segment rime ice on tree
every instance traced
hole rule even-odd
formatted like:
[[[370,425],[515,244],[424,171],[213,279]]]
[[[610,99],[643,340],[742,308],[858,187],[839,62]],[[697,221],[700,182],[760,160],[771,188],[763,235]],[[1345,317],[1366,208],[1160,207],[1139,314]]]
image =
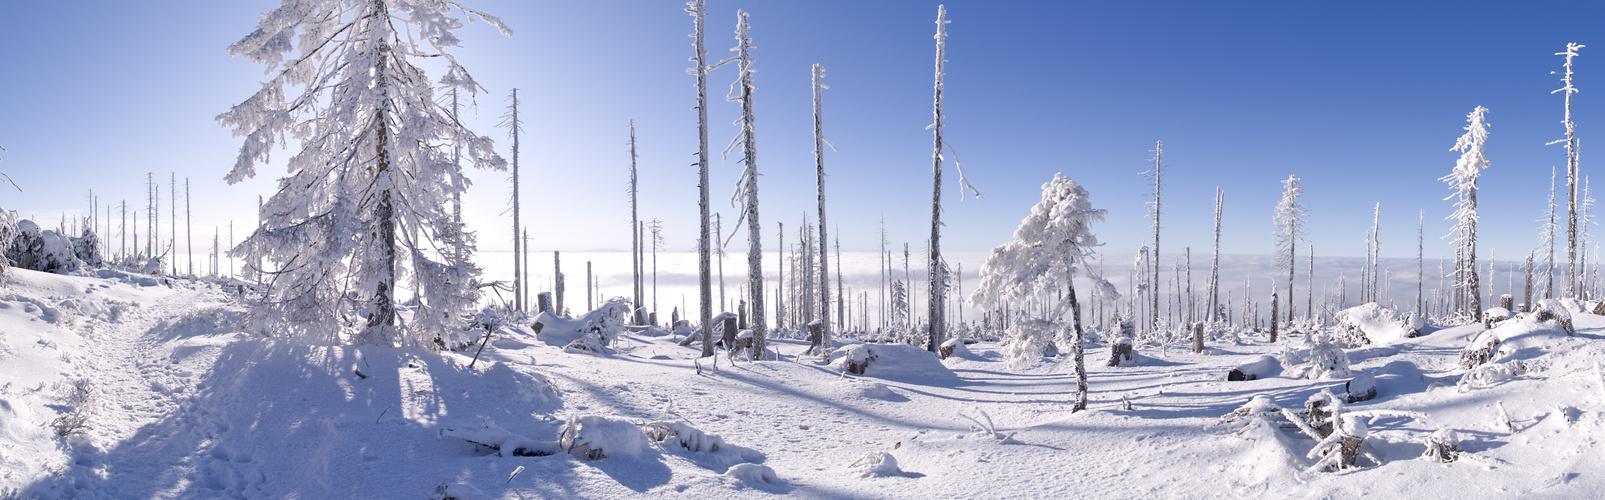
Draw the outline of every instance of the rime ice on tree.
[[[347,2],[339,0],[288,1],[262,16],[256,30],[228,48],[228,53],[266,64],[271,78],[252,96],[216,118],[246,140],[226,180],[233,184],[256,175],[256,165],[268,161],[272,146],[294,138],[302,147],[287,163],[289,175],[262,208],[262,226],[229,253],[263,265],[272,277],[254,314],[260,329],[286,334],[348,336],[356,343],[449,346],[460,341],[459,317],[477,298],[475,283],[480,270],[468,260],[474,237],[453,231],[449,203],[468,183],[452,160],[451,146],[461,145],[471,163],[480,168],[504,168],[506,162],[493,152],[491,140],[467,130],[434,100],[432,83],[409,58],[438,56],[446,68],[440,84],[473,93],[483,90],[447,50],[460,44],[454,32],[463,26],[452,10],[511,34],[495,17],[443,0]],[[419,304],[407,322],[396,313],[398,281],[412,279]]]

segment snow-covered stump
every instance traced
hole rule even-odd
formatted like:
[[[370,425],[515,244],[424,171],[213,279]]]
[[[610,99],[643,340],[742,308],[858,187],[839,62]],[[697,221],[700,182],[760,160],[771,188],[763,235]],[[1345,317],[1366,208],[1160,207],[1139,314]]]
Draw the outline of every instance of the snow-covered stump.
[[[1111,353],[1110,358],[1106,365],[1110,367],[1117,367],[1123,361],[1130,361],[1134,359],[1133,339],[1129,336],[1123,335],[1111,343]]]
[[[1468,370],[1489,362],[1499,346],[1500,340],[1499,335],[1493,330],[1485,330],[1468,345],[1461,353],[1460,368]]]
[[[1202,353],[1204,348],[1204,324],[1201,322],[1192,324],[1192,353]]]
[[[1441,463],[1453,462],[1458,459],[1462,452],[1459,446],[1457,434],[1448,429],[1437,429],[1425,442],[1426,449],[1421,457]]]
[[[1345,399],[1347,403],[1356,403],[1370,400],[1375,398],[1378,393],[1376,380],[1372,375],[1362,372],[1346,383],[1345,388],[1346,392]]]
[[[816,354],[821,347],[823,336],[824,325],[821,320],[816,320],[806,325],[807,337],[810,346],[805,352],[805,354]]]
[[[1502,294],[1499,299],[1499,307],[1506,309],[1508,311],[1514,311],[1515,309],[1512,295],[1508,294]]]
[[[553,310],[552,296],[551,292],[541,292],[537,295],[538,311],[539,312],[555,315],[557,314]]]
[[[1600,300],[1594,304],[1590,312],[1595,315],[1605,315],[1605,300]]]
[[[1227,381],[1248,381],[1271,377],[1281,373],[1282,365],[1275,357],[1264,355],[1256,358],[1235,368],[1228,372]]]

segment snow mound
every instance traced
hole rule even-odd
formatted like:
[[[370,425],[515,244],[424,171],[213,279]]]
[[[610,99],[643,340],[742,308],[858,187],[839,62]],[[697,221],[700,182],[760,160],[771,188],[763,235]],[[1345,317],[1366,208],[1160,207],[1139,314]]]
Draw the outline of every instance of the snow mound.
[[[1344,338],[1349,347],[1358,347],[1359,343],[1368,343],[1387,344],[1413,336],[1413,332],[1406,326],[1407,322],[1401,319],[1396,311],[1371,302],[1340,311],[1336,316],[1339,323],[1344,329],[1346,334]]]
[[[725,476],[753,483],[777,483],[780,481],[774,470],[767,466],[756,464],[744,463],[731,467],[725,474]]]
[[[848,371],[850,365],[856,364],[864,367],[861,376],[926,385],[957,382],[959,377],[938,359],[935,354],[914,346],[903,344],[854,344],[837,349],[832,355],[832,366],[839,370]]]
[[[648,450],[648,440],[641,428],[630,422],[592,415],[570,417],[561,434],[560,447],[572,455],[582,460],[598,460],[610,457],[627,456],[637,456]]]
[[[534,440],[511,432],[501,428],[491,421],[487,419],[479,429],[468,430],[452,429],[440,429],[439,436],[453,438],[497,450],[499,456],[550,456],[562,450],[556,442]]]
[[[903,471],[899,467],[897,459],[889,453],[876,451],[867,453],[855,461],[849,468],[861,478],[899,476],[903,475]]]

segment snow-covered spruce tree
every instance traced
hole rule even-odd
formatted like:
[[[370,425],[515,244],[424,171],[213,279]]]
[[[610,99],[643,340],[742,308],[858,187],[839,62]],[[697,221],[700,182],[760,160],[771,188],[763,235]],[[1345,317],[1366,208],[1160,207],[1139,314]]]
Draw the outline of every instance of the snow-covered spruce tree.
[[[1297,200],[1302,194],[1301,180],[1291,174],[1287,179],[1283,180],[1284,190],[1282,197],[1277,206],[1273,219],[1275,226],[1274,234],[1278,257],[1276,263],[1277,269],[1288,271],[1287,311],[1286,318],[1291,322],[1294,316],[1293,307],[1293,287],[1296,267],[1295,262],[1296,242],[1304,238],[1304,226],[1306,210]],[[1279,319],[1273,315],[1270,319],[1273,324]],[[1277,341],[1274,328],[1271,341]]]
[[[687,3],[686,11],[694,18],[694,55],[690,60],[697,65],[687,70],[696,77],[699,145],[698,155],[700,228],[698,238],[699,266],[699,333],[703,341],[701,357],[709,357],[714,355],[713,345],[710,334],[713,315],[711,280],[712,276],[710,230],[709,165],[706,76],[708,70],[704,40],[705,5],[703,0],[694,0]],[[721,303],[723,302],[722,275],[721,270]]]
[[[520,217],[521,211],[519,195],[520,182],[519,171],[519,158],[521,122],[518,116],[518,106],[520,102],[517,87],[510,90],[508,112],[503,115],[503,120],[500,125],[509,129],[509,135],[512,140],[511,170],[512,206],[512,227],[514,275],[514,310],[525,310],[527,290],[527,285],[522,278],[522,264],[523,250],[520,237]],[[557,315],[561,315],[560,307]]]
[[[725,156],[738,148],[743,152],[742,162],[745,167],[732,197],[732,204],[740,204],[744,211],[742,215],[748,221],[748,290],[750,297],[752,341],[751,347],[753,359],[761,361],[765,349],[766,327],[762,265],[761,227],[758,210],[758,201],[754,104],[753,93],[756,89],[754,85],[751,53],[752,43],[748,33],[748,12],[738,11],[738,25],[736,30],[737,46],[731,49],[739,54],[709,67],[713,69],[733,61],[737,63],[739,77],[732,84],[725,100],[742,103],[743,115],[737,122],[741,130],[724,151]]]
[[[1113,286],[1094,274],[1087,264],[1087,259],[1099,244],[1089,225],[1104,220],[1106,210],[1092,208],[1088,193],[1082,186],[1060,173],[1043,186],[1043,197],[1015,231],[1013,240],[993,249],[981,271],[981,282],[969,298],[974,305],[992,304],[1001,299],[1019,300],[1035,296],[1055,296],[1057,290],[1070,289],[1068,301],[1057,301],[1050,312],[1051,318],[1061,318],[1068,312],[1074,315],[1074,337],[1072,351],[1077,377],[1077,402],[1073,411],[1084,409],[1087,389],[1086,374],[1083,356],[1084,334],[1075,300],[1073,281],[1078,272],[1084,272],[1101,293],[1114,294]],[[1042,351],[1020,354],[1040,358]],[[1052,335],[1041,330],[1039,334]]]
[[[452,234],[447,207],[455,192],[468,184],[461,170],[452,164],[448,144],[462,144],[475,167],[502,169],[506,164],[492,149],[492,140],[468,131],[433,100],[433,87],[424,71],[408,61],[414,57],[439,57],[446,69],[441,84],[471,92],[483,90],[447,50],[460,44],[454,32],[464,25],[451,11],[511,33],[497,18],[444,0],[395,1],[289,0],[261,17],[257,30],[230,46],[228,53],[268,65],[269,79],[254,95],[216,118],[246,140],[226,181],[236,183],[256,175],[256,165],[267,161],[272,146],[294,138],[302,149],[287,161],[290,174],[262,208],[262,226],[230,252],[251,262],[265,262],[275,270],[253,315],[262,331],[293,335],[320,335],[364,344],[450,346],[463,340],[458,317],[476,301],[478,269],[469,259],[473,236]],[[419,305],[408,322],[397,315],[394,296],[399,281],[410,276],[419,286]]]
[[[1481,315],[1478,277],[1476,266],[1477,180],[1481,170],[1488,167],[1490,163],[1484,155],[1485,144],[1488,134],[1485,116],[1488,108],[1477,106],[1467,117],[1466,133],[1459,137],[1451,150],[1463,153],[1451,173],[1441,178],[1456,193],[1445,199],[1454,199],[1456,210],[1449,218],[1457,221],[1451,233],[1457,246],[1456,281],[1455,286],[1457,293],[1463,297],[1461,313],[1474,321],[1481,321]]]
[[[830,311],[829,262],[827,245],[825,179],[823,147],[828,144],[835,151],[835,146],[823,135],[822,124],[822,90],[830,87],[821,82],[825,71],[824,67],[815,63],[812,67],[812,85],[813,89],[815,154],[817,178],[817,193],[819,236],[820,306],[821,335],[820,340],[820,353],[828,359],[832,349]]]
[[[1575,43],[1568,43],[1566,51],[1554,54],[1565,57],[1562,89],[1553,90],[1551,94],[1564,92],[1564,123],[1566,136],[1563,140],[1552,141],[1548,144],[1564,143],[1567,154],[1568,177],[1567,182],[1568,209],[1567,272],[1567,295],[1575,297],[1577,293],[1579,265],[1577,259],[1578,235],[1578,182],[1579,170],[1575,129],[1572,119],[1572,106],[1573,96],[1577,91],[1573,84],[1572,60],[1578,55],[1577,51],[1586,46]]]
[[[1219,251],[1224,194],[1221,189],[1217,187],[1215,207],[1214,242],[1208,296],[1208,322],[1215,323],[1220,322],[1219,281]]]

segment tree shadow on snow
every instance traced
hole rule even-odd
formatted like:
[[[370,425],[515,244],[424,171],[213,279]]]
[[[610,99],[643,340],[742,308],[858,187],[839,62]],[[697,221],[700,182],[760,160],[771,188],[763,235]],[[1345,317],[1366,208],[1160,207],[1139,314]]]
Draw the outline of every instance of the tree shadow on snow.
[[[211,368],[202,372],[193,389],[176,395],[169,412],[117,443],[100,443],[104,451],[79,452],[74,465],[59,477],[45,478],[21,490],[22,496],[143,498],[152,497],[209,498],[263,496],[313,498],[422,498],[442,482],[472,476],[470,465],[484,459],[437,435],[440,426],[480,425],[480,418],[491,419],[510,431],[539,436],[553,424],[537,422],[531,415],[550,412],[554,401],[520,396],[508,386],[522,380],[513,373],[497,378],[492,370],[468,370],[450,354],[371,347],[305,345],[293,341],[241,340],[223,346]],[[631,473],[635,485],[658,478],[650,468]],[[419,459],[432,462],[432,469],[413,465]]]

